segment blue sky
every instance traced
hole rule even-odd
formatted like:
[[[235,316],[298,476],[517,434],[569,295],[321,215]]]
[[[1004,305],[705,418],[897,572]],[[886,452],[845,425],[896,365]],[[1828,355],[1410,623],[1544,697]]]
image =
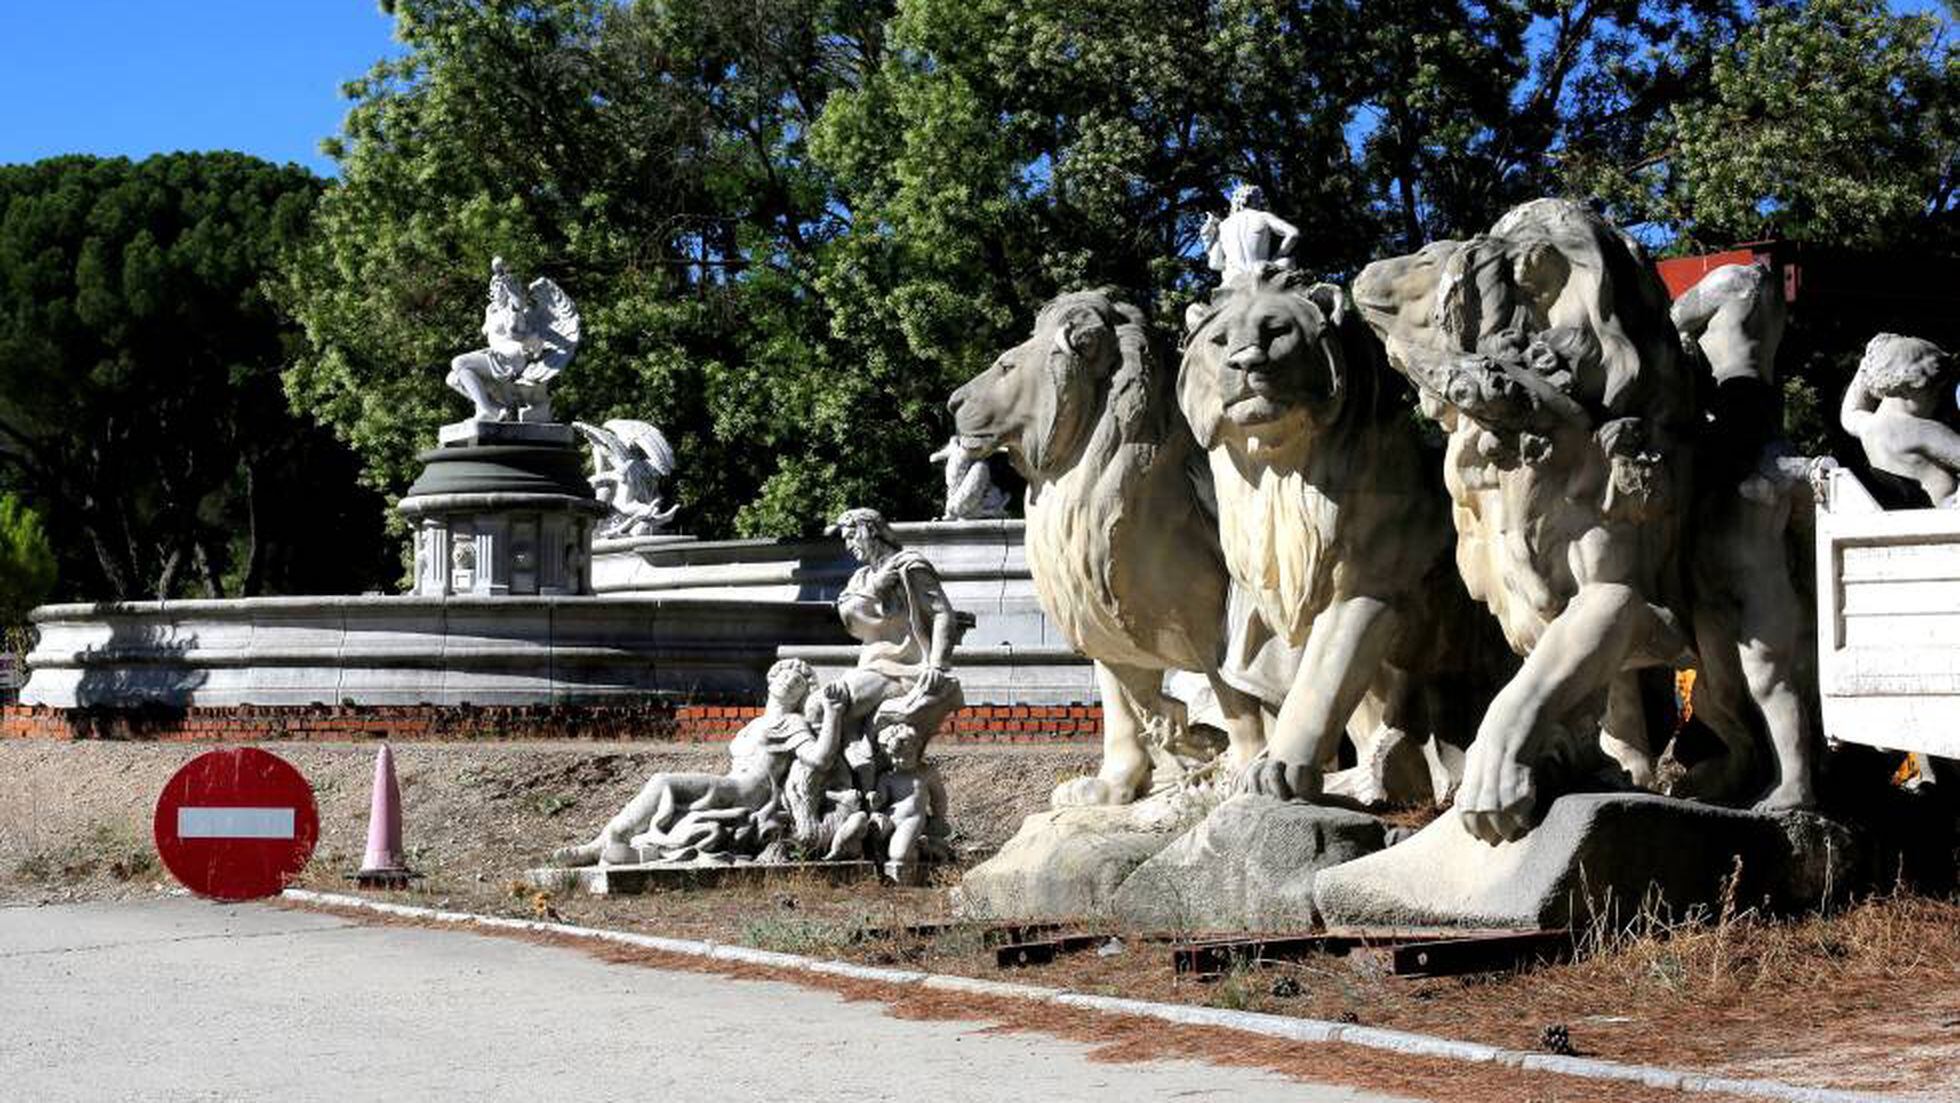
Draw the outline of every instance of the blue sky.
[[[342,83],[363,73],[374,60],[396,51],[389,21],[372,0],[0,0],[0,29],[12,47],[0,72],[0,101],[9,107],[0,129],[0,163],[17,163],[70,152],[139,157],[164,151],[234,149],[276,161],[294,161],[326,174],[333,169],[317,144],[337,131],[347,105],[338,92]],[[1892,0],[1897,11],[1937,10],[1937,0]]]
[[[294,161],[323,173],[332,169],[317,144],[337,131],[347,108],[339,87],[397,48],[391,39],[392,23],[372,0],[0,0],[0,37],[11,44],[0,72],[0,102],[8,106],[0,131],[0,163],[26,162],[61,153],[141,156],[173,150],[238,149],[276,162]]]

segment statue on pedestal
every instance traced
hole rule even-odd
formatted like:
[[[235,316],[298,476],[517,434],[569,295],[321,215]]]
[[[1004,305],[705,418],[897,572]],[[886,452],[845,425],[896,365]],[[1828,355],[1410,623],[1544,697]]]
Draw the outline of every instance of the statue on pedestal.
[[[1941,397],[1948,385],[1952,364],[1947,354],[1929,341],[1890,334],[1873,337],[1841,402],[1840,420],[1844,430],[1859,439],[1873,468],[1918,484],[1935,508],[1960,508],[1960,433],[1935,419]]]
[[[1568,201],[1544,199],[1513,209],[1484,236],[1430,244],[1416,254],[1372,263],[1355,282],[1354,299],[1387,348],[1390,364],[1418,387],[1422,410],[1448,434],[1445,474],[1457,530],[1456,562],[1471,593],[1492,611],[1524,665],[1491,702],[1468,753],[1456,810],[1473,836],[1494,844],[1529,832],[1548,777],[1578,780],[1603,763],[1602,750],[1623,765],[1651,754],[1639,672],[1709,660],[1705,675],[1760,661],[1787,682],[1792,668],[1755,645],[1802,638],[1786,624],[1750,624],[1752,602],[1737,612],[1716,607],[1749,587],[1734,575],[1758,545],[1755,523],[1737,519],[1722,542],[1685,524],[1712,497],[1696,484],[1693,461],[1703,416],[1662,286],[1636,245],[1596,215]],[[1785,693],[1751,676],[1710,678],[1694,707],[1763,715],[1776,751],[1777,779],[1763,806],[1784,809],[1811,801],[1806,729],[1780,718]],[[1760,378],[1759,354],[1744,344],[1716,351]],[[1730,751],[1753,750],[1757,738],[1739,730]],[[1715,504],[1710,517],[1734,515],[1728,504]],[[1689,586],[1690,564],[1704,585]]]
[[[1297,227],[1265,210],[1264,191],[1256,185],[1242,183],[1230,194],[1230,211],[1224,219],[1208,214],[1200,231],[1209,267],[1227,277],[1268,264],[1284,267],[1291,267],[1290,253],[1300,237]]]
[[[970,456],[955,435],[942,448],[930,454],[929,459],[942,465],[946,488],[942,519],[951,521],[1005,518],[1008,514],[1008,496],[993,483],[985,457]]]
[[[794,657],[774,663],[768,674],[768,699],[762,715],[744,726],[730,745],[731,769],[724,775],[657,773],[592,841],[553,853],[553,865],[763,862],[872,858],[886,863],[888,873],[901,880],[917,881],[921,864],[950,856],[944,784],[922,757],[925,743],[963,698],[950,669],[950,653],[970,621],[952,607],[929,560],[902,548],[876,510],[847,510],[834,527],[864,565],[855,572],[837,604],[846,628],[863,643],[854,669],[819,689],[810,664]]]
[[[552,421],[547,385],[573,360],[580,337],[580,319],[574,303],[550,278],[533,279],[527,290],[499,257],[492,259],[492,274],[482,330],[488,345],[453,358],[445,382],[474,403],[476,421],[541,423]]]
[[[923,555],[903,548],[883,516],[873,509],[857,508],[845,511],[828,531],[841,535],[851,554],[863,564],[853,574],[835,603],[845,628],[861,645],[854,669],[824,688],[822,722],[826,738],[836,728],[859,791],[871,792],[882,753],[874,741],[875,728],[889,718],[900,718],[926,733],[936,732],[944,717],[964,702],[959,682],[951,676],[951,654],[972,621],[952,607],[933,565]]]
[[[1276,713],[1267,726],[1265,754],[1243,781],[1245,789],[1284,799],[1319,800],[1324,791],[1370,804],[1417,800],[1449,801],[1466,732],[1456,718],[1486,701],[1496,671],[1486,654],[1506,655],[1501,641],[1484,642],[1484,613],[1469,600],[1451,565],[1450,503],[1434,458],[1408,415],[1407,389],[1381,361],[1379,344],[1354,314],[1343,291],[1293,270],[1266,264],[1228,276],[1221,287],[1186,312],[1187,335],[1178,382],[1180,406],[1210,463],[1220,543],[1238,592],[1254,607],[1248,629],[1235,637],[1234,671],[1264,670],[1260,695]],[[1356,769],[1326,778],[1345,733],[1356,747]]]
[[[1029,336],[962,385],[948,400],[962,448],[976,459],[1003,451],[1028,484],[1024,504],[1027,565],[1043,608],[1070,646],[1094,661],[1103,712],[1103,758],[1096,774],[1064,781],[1051,796],[1055,807],[1128,805],[1208,768],[1216,750],[1190,726],[1185,706],[1163,692],[1165,671],[1181,669],[1202,675],[1218,701],[1231,750],[1227,768],[1244,768],[1264,747],[1258,701],[1222,676],[1232,586],[1214,524],[1211,481],[1197,444],[1177,409],[1173,378],[1143,311],[1101,289],[1060,294],[1040,310]]]
[[[599,500],[610,506],[612,513],[599,524],[594,536],[602,539],[660,534],[672,521],[679,505],[669,504],[662,491],[677,469],[674,450],[659,429],[648,422],[630,419],[611,419],[598,426],[574,421],[573,428],[588,440],[594,472],[589,479]]]

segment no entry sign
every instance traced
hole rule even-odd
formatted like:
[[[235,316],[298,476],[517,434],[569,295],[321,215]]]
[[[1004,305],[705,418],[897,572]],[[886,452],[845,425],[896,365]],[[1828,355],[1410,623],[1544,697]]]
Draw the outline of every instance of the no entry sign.
[[[318,837],[318,817],[310,785],[294,767],[271,753],[248,747],[207,752],[190,761],[167,782],[155,808],[154,835],[159,855],[172,874],[191,891],[221,900],[237,901],[277,894],[306,863]]]

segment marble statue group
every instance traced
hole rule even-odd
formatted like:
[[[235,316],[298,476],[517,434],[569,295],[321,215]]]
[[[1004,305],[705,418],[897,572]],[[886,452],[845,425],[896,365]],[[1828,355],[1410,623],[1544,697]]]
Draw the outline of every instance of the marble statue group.
[[[1483,859],[1525,845],[1567,796],[1627,800],[1633,822],[1709,805],[1741,809],[1796,839],[1821,801],[1814,567],[1803,552],[1832,459],[1799,455],[1781,434],[1776,357],[1787,317],[1781,286],[1763,267],[1727,264],[1672,302],[1639,245],[1586,207],[1550,198],[1519,205],[1484,233],[1369,264],[1344,288],[1293,266],[1298,231],[1244,185],[1198,235],[1218,284],[1183,311],[1175,349],[1156,321],[1113,289],[1070,290],[1040,308],[1027,339],[1003,351],[949,397],[954,435],[939,451],[948,521],[1005,516],[986,461],[1002,454],[1024,480],[1026,557],[1043,610],[1069,646],[1092,661],[1103,708],[1103,751],[1095,773],[1064,779],[999,856],[969,872],[961,892],[976,914],[1032,913],[1031,883],[1093,879],[1099,903],[1138,861],[1188,828],[1204,855],[1221,845],[1190,815],[1282,820],[1319,807],[1359,810],[1424,801],[1451,810],[1396,853],[1451,853],[1460,896],[1527,866],[1579,858]],[[767,707],[732,742],[725,775],[658,774],[589,842],[557,852],[558,864],[873,859],[902,879],[949,853],[946,790],[923,750],[963,697],[952,667],[964,626],[929,559],[904,548],[876,510],[850,509],[832,526],[859,565],[836,600],[838,620],[858,645],[854,666],[822,684],[808,663],[788,658],[769,670]],[[1960,503],[1960,435],[1938,415],[1953,380],[1948,356],[1926,340],[1878,335],[1842,399],[1842,427],[1862,442],[1872,468],[1947,508]],[[550,410],[543,389],[577,342],[577,311],[548,279],[523,287],[497,264],[484,329],[489,348],[456,359],[449,378],[487,420],[528,420]],[[674,451],[650,423],[577,424],[592,448],[593,484],[613,512],[599,535],[647,536],[669,523]],[[1424,910],[1405,898],[1444,893],[1405,859],[1355,898],[1404,902],[1361,914],[1490,919],[1495,904]],[[1674,675],[1697,670],[1692,706],[1714,746],[1676,761]],[[1372,869],[1385,838],[1343,821],[1340,865],[1325,883]],[[1113,874],[1097,846],[1157,833]],[[1206,691],[1203,722],[1166,681],[1175,674]],[[1651,862],[1635,844],[1612,850],[1637,881]]]
[[[1027,481],[1027,557],[1043,602],[1073,646],[1097,662],[1107,726],[1101,771],[1064,785],[999,856],[969,873],[962,891],[977,914],[1029,914],[1068,896],[1029,886],[1085,861],[1106,881],[1123,877],[1071,839],[1141,837],[1165,796],[1201,783],[1219,798],[1364,808],[1421,799],[1451,808],[1431,829],[1484,847],[1450,853],[1498,872],[1565,794],[1648,794],[1749,810],[1786,828],[1820,805],[1813,565],[1804,553],[1819,484],[1835,461],[1798,455],[1782,437],[1775,358],[1786,320],[1781,285],[1758,265],[1720,266],[1673,304],[1639,245],[1584,206],[1550,198],[1518,206],[1483,234],[1369,264],[1347,288],[1313,280],[1290,262],[1297,231],[1243,186],[1223,219],[1208,216],[1199,236],[1220,283],[1185,311],[1178,351],[1160,350],[1151,319],[1109,290],[1067,292],[1039,311],[1032,335],[958,389],[949,402],[960,444],[972,459],[1003,452]],[[1935,414],[1952,383],[1945,354],[1924,340],[1881,334],[1844,397],[1843,427],[1863,441],[1873,467],[1919,486],[1933,505],[1955,505],[1960,437]],[[1161,684],[1164,670],[1193,671],[1211,681],[1219,706],[1215,759]],[[1718,745],[1675,763],[1671,685],[1678,669],[1698,670],[1692,708]],[[1362,917],[1491,915],[1395,907]],[[1403,869],[1396,890],[1422,894],[1419,872]]]
[[[794,657],[777,662],[767,674],[767,705],[731,741],[726,775],[656,773],[589,843],[560,849],[552,857],[558,865],[875,860],[892,879],[910,883],[922,877],[925,864],[949,858],[946,786],[923,752],[947,715],[962,703],[961,686],[950,670],[951,653],[965,627],[929,561],[902,547],[881,515],[871,509],[845,511],[833,527],[861,563],[835,604],[844,627],[860,643],[856,665],[822,686],[810,664]]]

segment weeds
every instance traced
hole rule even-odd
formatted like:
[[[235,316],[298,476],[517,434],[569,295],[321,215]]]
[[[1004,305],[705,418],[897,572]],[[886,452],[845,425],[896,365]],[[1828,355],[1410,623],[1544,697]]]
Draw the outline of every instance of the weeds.
[[[1828,914],[1822,911],[1782,920],[1739,905],[1734,888],[1742,873],[1738,863],[1713,914],[1692,913],[1676,918],[1650,898],[1624,923],[1615,926],[1599,918],[1577,935],[1577,961],[1555,975],[1575,986],[1618,989],[1630,1000],[1660,997],[1698,1002],[1732,1001],[1766,989],[1814,989],[1863,980],[1895,981],[1917,975],[1960,975],[1960,944],[1950,934],[1960,923],[1960,901],[1894,894],[1872,897]]]
[[[747,921],[742,924],[739,939],[742,943],[759,949],[813,956],[833,955],[857,941],[864,925],[862,921],[813,919],[771,916]]]
[[[119,882],[126,882],[154,873],[158,867],[151,843],[126,825],[97,821],[80,837],[51,848],[34,852],[17,862],[14,868],[15,878],[25,882],[47,884],[75,884],[101,873]]]

